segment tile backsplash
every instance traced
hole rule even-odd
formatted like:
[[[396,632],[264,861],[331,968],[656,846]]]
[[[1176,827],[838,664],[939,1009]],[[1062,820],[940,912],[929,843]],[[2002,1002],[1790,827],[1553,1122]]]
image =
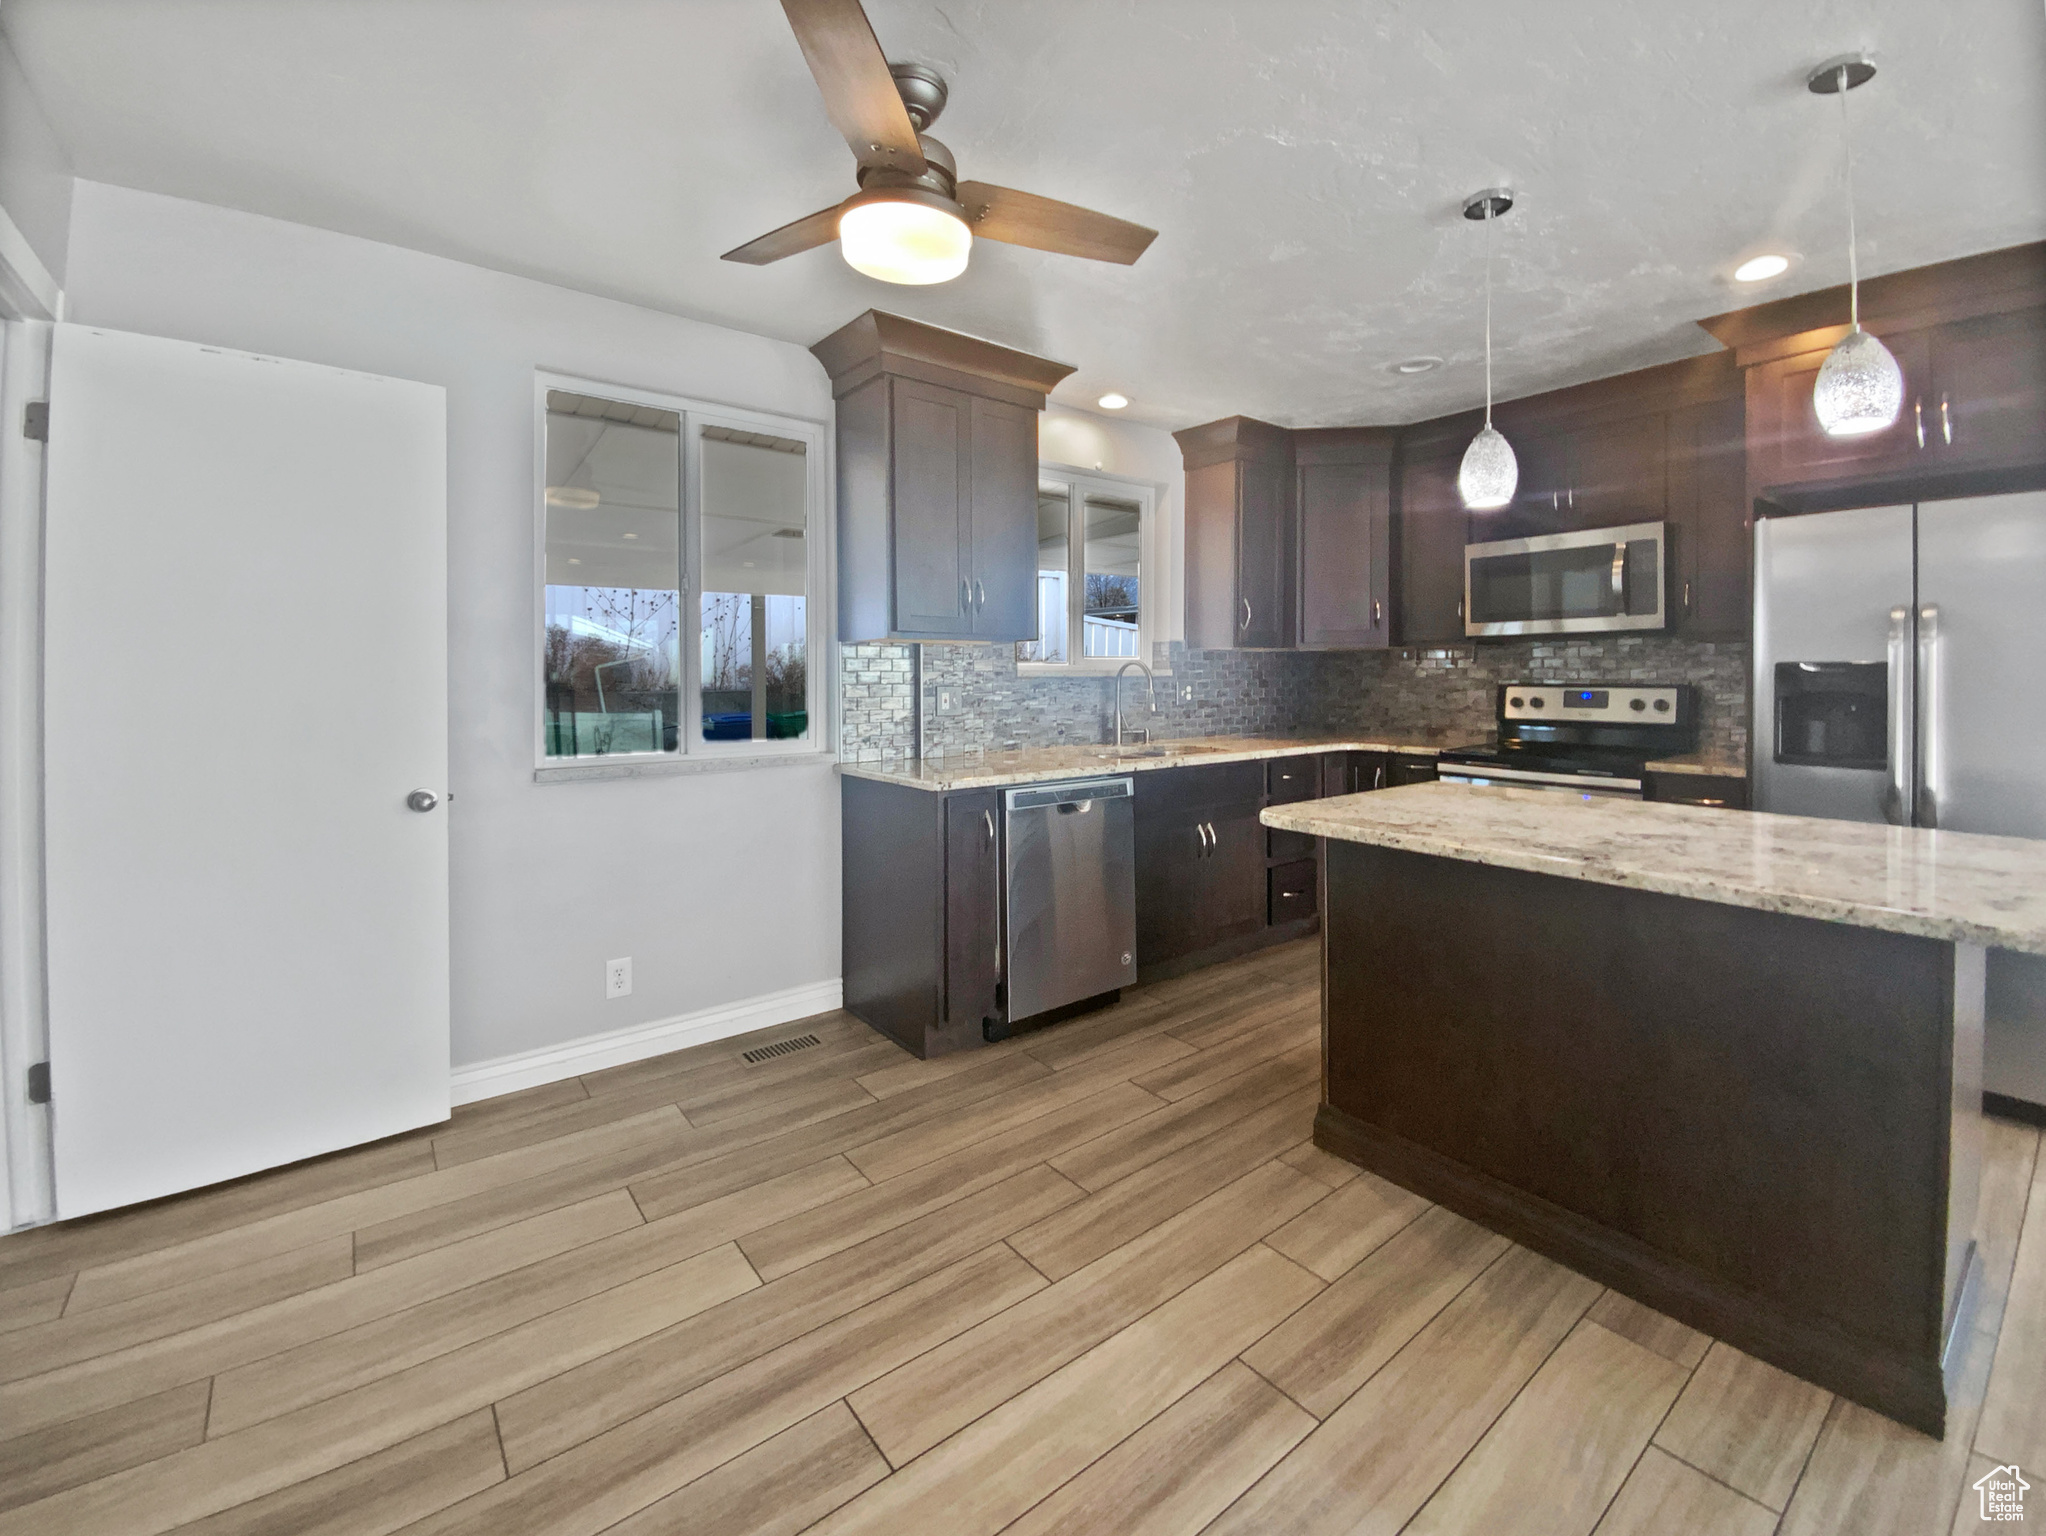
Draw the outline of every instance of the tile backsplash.
[[[1483,736],[1493,726],[1495,686],[1506,681],[1689,683],[1698,692],[1701,749],[1737,758],[1746,754],[1748,647],[1742,642],[1696,642],[1656,634],[1497,642],[1422,650],[1371,652],[1206,651],[1158,646],[1157,712],[1152,714],[1141,674],[1132,673],[1123,683],[1126,720],[1160,738],[1333,730],[1398,736],[1445,728]],[[841,755],[850,760],[952,755],[994,748],[1100,742],[1113,737],[1112,679],[1022,677],[1011,645],[864,645],[842,648]],[[950,695],[951,709],[940,712],[940,694]]]

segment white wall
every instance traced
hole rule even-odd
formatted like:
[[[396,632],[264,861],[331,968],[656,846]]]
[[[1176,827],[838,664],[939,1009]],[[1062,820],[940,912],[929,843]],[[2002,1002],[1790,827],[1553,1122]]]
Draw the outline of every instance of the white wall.
[[[69,159],[47,121],[6,38],[0,34],[0,206],[59,287],[65,281],[73,183]]]
[[[1147,586],[1162,597],[1164,608],[1156,616],[1161,626],[1155,633],[1163,641],[1183,638],[1184,544],[1184,467],[1179,446],[1167,430],[1052,403],[1040,421],[1040,459],[1149,481],[1163,487],[1156,506],[1168,565]]]
[[[828,763],[619,781],[534,784],[534,371],[538,369],[828,422],[832,404],[823,368],[802,348],[370,241],[83,180],[75,190],[66,281],[70,319],[437,383],[448,389],[450,620],[453,1058],[459,1067],[839,977],[838,787]],[[605,960],[633,956],[635,995],[607,1004],[601,993]]]

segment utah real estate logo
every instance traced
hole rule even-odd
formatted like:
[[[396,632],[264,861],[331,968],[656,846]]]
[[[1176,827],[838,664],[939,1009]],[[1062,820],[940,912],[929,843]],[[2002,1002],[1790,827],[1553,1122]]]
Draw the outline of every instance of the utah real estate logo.
[[[2023,1496],[2030,1486],[2023,1478],[2017,1464],[1996,1467],[1972,1484],[1980,1498],[1980,1516],[1985,1523],[2015,1523],[2024,1521]]]

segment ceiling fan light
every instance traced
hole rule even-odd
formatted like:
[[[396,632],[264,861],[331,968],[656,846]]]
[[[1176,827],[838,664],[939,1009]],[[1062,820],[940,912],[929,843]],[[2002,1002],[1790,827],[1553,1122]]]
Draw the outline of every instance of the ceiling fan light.
[[[1517,488],[1517,458],[1508,440],[1488,423],[1471,441],[1462,460],[1458,480],[1460,494],[1466,508],[1480,511],[1501,509],[1510,504]]]
[[[1842,338],[1820,368],[1813,391],[1813,407],[1824,432],[1833,437],[1858,436],[1886,429],[1899,417],[1905,384],[1899,364],[1880,340],[1856,325]]]
[[[947,281],[960,275],[968,265],[972,236],[965,220],[944,208],[920,201],[879,199],[855,203],[843,212],[839,225],[840,251],[848,264],[865,275],[896,284],[923,285]]]

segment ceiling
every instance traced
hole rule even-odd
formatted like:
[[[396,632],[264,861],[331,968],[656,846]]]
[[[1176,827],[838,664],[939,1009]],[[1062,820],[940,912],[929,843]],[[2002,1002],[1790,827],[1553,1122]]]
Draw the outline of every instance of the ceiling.
[[[1128,416],[1171,428],[1242,411],[1288,426],[1408,422],[1481,400],[1483,232],[1457,215],[1469,192],[1509,183],[1523,202],[1498,228],[1497,387],[1502,399],[1712,349],[1693,319],[1845,279],[1838,104],[1804,91],[1809,66],[1851,48],[1872,50],[1883,72],[1852,97],[1865,273],[1893,270],[2046,237],[2046,9],[2036,0],[1721,0],[1705,5],[1613,0],[1236,0],[868,0],[888,55],[937,66],[953,92],[936,130],[969,176],[1080,203],[1156,227],[1160,238],[1133,269],[978,242],[966,276],[933,289],[898,288],[853,274],[830,246],[760,270],[718,261],[719,252],[850,193],[853,173],[775,0],[0,0],[0,20],[81,175],[366,236],[808,344],[870,306],[969,331],[1078,365],[1053,398],[1085,407],[1110,388],[1132,398]],[[1740,258],[1770,247],[1802,256],[1784,279],[1738,291],[1727,276]],[[1447,358],[1436,372],[1401,379],[1387,366],[1414,353]]]

